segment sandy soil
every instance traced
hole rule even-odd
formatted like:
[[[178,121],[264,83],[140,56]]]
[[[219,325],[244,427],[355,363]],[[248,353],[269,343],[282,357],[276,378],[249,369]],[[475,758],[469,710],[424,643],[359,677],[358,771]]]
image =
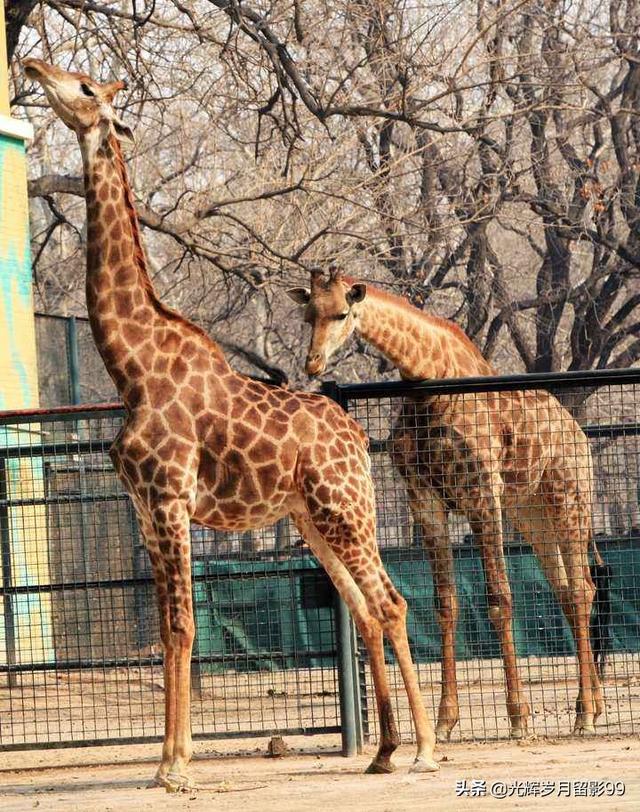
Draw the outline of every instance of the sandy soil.
[[[3,754],[0,771],[0,806],[4,812],[37,808],[54,811],[113,812],[211,809],[227,812],[258,810],[265,812],[314,811],[320,805],[333,812],[364,809],[388,812],[430,810],[571,808],[579,803],[593,808],[624,809],[640,808],[640,744],[637,739],[608,737],[583,740],[532,740],[520,743],[452,744],[439,748],[440,773],[414,776],[407,772],[414,748],[405,744],[397,753],[398,772],[389,776],[362,775],[372,752],[347,760],[339,755],[335,735],[310,738],[289,738],[290,754],[278,759],[266,758],[266,739],[243,741],[244,755],[237,755],[239,742],[229,743],[226,753],[220,743],[196,742],[192,774],[201,789],[178,795],[167,795],[163,789],[146,789],[145,782],[152,775],[159,748],[155,745],[27,752]],[[626,793],[621,797],[559,797],[560,781],[624,781]],[[556,782],[553,792],[546,797],[513,797],[500,800],[490,794],[494,781],[509,784],[518,781]],[[456,781],[486,781],[487,797],[459,797],[456,792]]]

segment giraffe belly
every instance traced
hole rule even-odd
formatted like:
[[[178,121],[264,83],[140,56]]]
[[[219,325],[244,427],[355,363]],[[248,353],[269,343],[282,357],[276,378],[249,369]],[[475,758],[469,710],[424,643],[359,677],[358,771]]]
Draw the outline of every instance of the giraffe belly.
[[[281,518],[289,514],[291,510],[290,499],[285,492],[267,501],[263,499],[248,503],[236,498],[220,498],[213,492],[203,492],[199,489],[192,521],[198,524],[218,530],[234,530],[241,531],[253,529],[257,530],[273,524]]]

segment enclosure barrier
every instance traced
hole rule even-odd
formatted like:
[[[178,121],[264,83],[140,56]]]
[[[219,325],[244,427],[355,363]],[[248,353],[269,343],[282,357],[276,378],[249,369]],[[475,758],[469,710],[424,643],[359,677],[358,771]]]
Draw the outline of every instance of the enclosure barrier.
[[[164,695],[153,581],[131,506],[112,469],[107,451],[122,422],[121,406],[0,414],[0,749],[160,740],[163,729]],[[193,662],[193,731],[196,738],[342,731],[344,752],[353,752],[378,730],[365,647],[357,645],[351,621],[322,571],[287,521],[261,532],[225,534],[193,527],[193,584],[197,631]],[[590,439],[595,468],[594,522],[598,547],[612,573],[606,630],[612,639],[604,676],[605,712],[598,722],[599,733],[637,733],[640,728],[640,644],[639,371],[628,371],[439,382],[335,386],[326,388],[364,427],[369,435],[377,499],[379,541],[385,566],[409,604],[409,631],[424,698],[435,717],[440,689],[440,629],[436,621],[432,575],[420,527],[413,522],[403,481],[393,465],[389,451],[397,429],[396,418],[405,398],[453,396],[479,397],[483,392],[549,389],[565,403]],[[515,642],[526,696],[532,708],[532,730],[541,736],[570,733],[578,685],[572,635],[530,546],[507,525],[504,546],[513,597]],[[509,736],[499,647],[488,613],[483,565],[464,518],[449,519],[459,606],[456,648],[461,717],[451,738],[493,739]],[[405,741],[412,736],[406,700],[388,650],[399,728]]]
[[[1,414],[0,418],[0,527],[2,574],[0,585],[0,749],[161,740],[164,726],[164,703],[159,630],[151,569],[137,529],[134,511],[112,468],[107,452],[121,425],[124,412],[120,406]],[[340,731],[336,640],[341,640],[333,587],[312,557],[290,537],[287,523],[260,533],[221,534],[195,527],[192,532],[193,586],[197,633],[193,662],[193,738],[328,732]]]
[[[537,374],[415,383],[401,382],[325,385],[324,390],[364,426],[369,438],[377,500],[378,539],[386,569],[409,605],[409,634],[423,692],[433,719],[437,717],[441,683],[441,634],[434,609],[437,605],[431,569],[420,524],[414,524],[404,482],[392,460],[393,443],[404,433],[400,456],[406,467],[431,477],[433,487],[443,495],[442,476],[461,436],[458,426],[453,443],[446,446],[446,432],[432,424],[433,415],[447,409],[446,401],[464,398],[467,423],[476,421],[472,439],[486,433],[487,393],[519,393],[541,436],[556,433],[557,446],[565,458],[577,457],[573,440],[567,441],[569,427],[575,418],[588,438],[594,463],[593,527],[598,548],[611,574],[597,628],[609,645],[603,680],[605,710],[595,726],[599,733],[633,734],[640,729],[640,370],[623,370]],[[507,521],[504,528],[506,566],[512,594],[514,640],[525,697],[531,707],[530,732],[549,737],[571,733],[579,685],[573,637],[559,604],[541,570],[539,558],[519,532]],[[450,739],[495,739],[509,736],[503,666],[497,637],[489,617],[483,561],[470,526],[462,515],[450,514],[446,527],[451,541],[459,614],[455,639],[460,718]],[[377,721],[365,647],[360,645],[357,652],[359,681],[357,691],[364,737],[377,735]],[[408,705],[398,670],[391,668],[400,733],[406,741],[412,735]],[[534,390],[551,392],[569,411],[560,426],[553,426],[533,395]],[[464,492],[474,485],[472,465],[468,459],[456,467],[454,485]],[[437,525],[434,506],[421,502],[422,520],[428,526]],[[546,530],[540,536],[545,547],[558,541]],[[529,514],[519,506],[511,513],[523,523]],[[499,409],[515,409],[510,397],[503,397]],[[404,407],[406,413],[402,426],[397,418]],[[387,648],[387,661],[394,661]]]

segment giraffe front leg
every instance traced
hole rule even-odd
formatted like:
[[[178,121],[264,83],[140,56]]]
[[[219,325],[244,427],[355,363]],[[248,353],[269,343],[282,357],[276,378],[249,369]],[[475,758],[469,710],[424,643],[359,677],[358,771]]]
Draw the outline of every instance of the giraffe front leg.
[[[176,652],[170,622],[168,597],[163,570],[155,576],[160,614],[160,626],[163,651],[163,669],[165,700],[165,729],[162,752],[162,760],[149,787],[166,786],[168,774],[172,765],[175,739],[176,709]]]
[[[458,696],[455,651],[455,633],[458,611],[458,602],[455,594],[438,592],[436,600],[437,604],[436,612],[442,635],[442,661],[441,665],[442,687],[436,729],[436,741],[445,742],[450,740],[451,732],[459,720],[459,700]]]
[[[603,707],[602,689],[593,658],[589,634],[589,624],[593,598],[593,587],[588,576],[588,567],[579,557],[573,558],[567,555],[565,562],[568,579],[568,586],[563,607],[573,631],[577,650],[579,674],[579,691],[576,703],[576,719],[574,727],[574,734],[583,736],[595,733],[595,722]]]
[[[459,704],[457,684],[455,649],[455,635],[458,613],[458,604],[454,577],[452,551],[447,537],[441,540],[434,540],[430,542],[425,538],[425,543],[431,564],[435,588],[436,617],[441,630],[442,651],[441,664],[442,684],[436,729],[436,738],[438,742],[449,741],[452,730],[459,721]]]
[[[459,705],[457,683],[455,649],[455,637],[458,614],[458,608],[452,551],[448,528],[447,511],[442,501],[432,489],[418,487],[412,481],[409,485],[410,504],[414,519],[422,532],[422,541],[429,558],[435,590],[435,606],[437,622],[440,628],[442,652],[441,661],[441,692],[436,729],[436,738],[438,742],[447,742],[450,738],[451,732],[459,720]]]
[[[479,541],[487,584],[488,610],[489,617],[500,641],[505,673],[507,700],[507,710],[510,721],[512,738],[519,739],[528,736],[529,705],[525,698],[518,667],[512,624],[512,597],[507,575],[503,549],[502,522],[499,506],[495,510],[487,512],[471,521],[471,526]]]
[[[190,678],[191,656],[195,631],[192,602],[189,523],[186,506],[177,500],[165,502],[152,513],[145,536],[154,571],[160,614],[161,635],[164,652],[165,710],[165,731],[161,762],[151,786],[163,786],[169,793],[195,789],[187,773],[187,767],[192,755],[190,720]]]

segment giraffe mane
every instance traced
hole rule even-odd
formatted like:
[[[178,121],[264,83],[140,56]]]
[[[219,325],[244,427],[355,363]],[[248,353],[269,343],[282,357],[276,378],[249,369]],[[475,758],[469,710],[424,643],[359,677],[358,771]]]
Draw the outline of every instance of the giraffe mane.
[[[413,305],[405,298],[367,283],[367,295],[388,303],[418,318],[441,327],[454,335],[466,346],[472,349],[476,355],[483,357],[480,351],[469,337],[459,325],[450,320],[432,313],[426,313]],[[340,273],[339,280],[351,286],[363,280]]]
[[[189,320],[173,309],[165,304],[158,298],[148,272],[148,264],[141,238],[139,220],[135,205],[126,167],[118,139],[112,133],[109,137],[109,143],[114,152],[115,158],[115,164],[120,177],[124,195],[125,206],[130,224],[134,245],[134,258],[136,265],[142,273],[142,282],[156,311],[167,318],[183,325],[188,326],[209,342],[214,350],[219,356],[224,357],[223,351],[214,339],[203,329]]]

